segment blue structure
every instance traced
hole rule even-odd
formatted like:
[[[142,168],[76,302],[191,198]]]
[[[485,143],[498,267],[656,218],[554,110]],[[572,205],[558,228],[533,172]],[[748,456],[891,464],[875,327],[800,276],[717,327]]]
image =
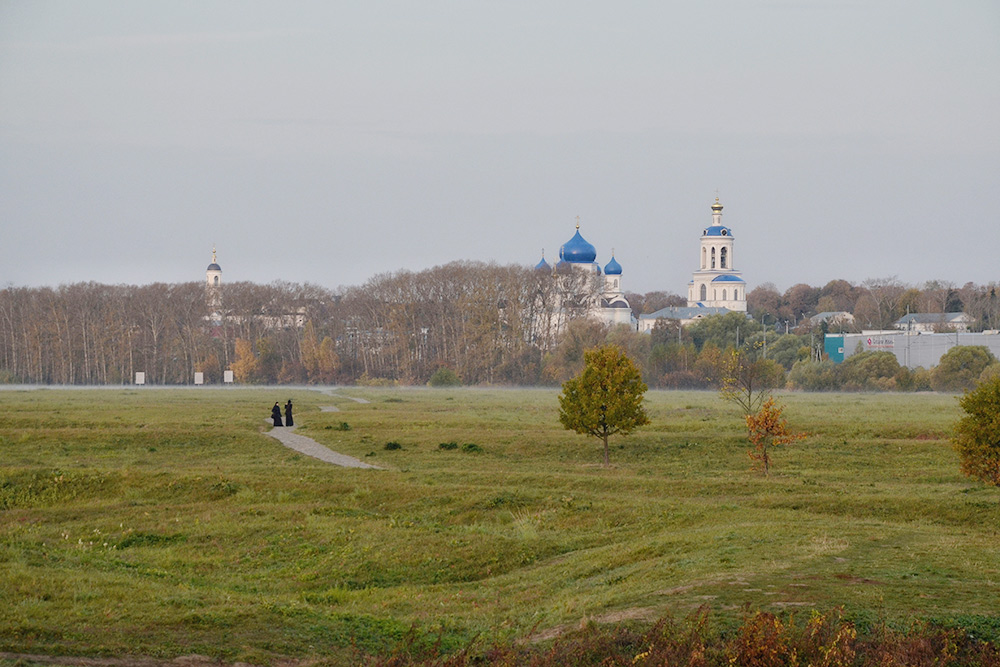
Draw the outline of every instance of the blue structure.
[[[534,269],[536,270],[551,271],[551,267],[545,259],[544,256],[544,249],[542,252],[542,257],[540,261],[535,265]]]
[[[596,247],[583,238],[578,221],[574,235],[559,249],[559,261],[551,268],[544,258],[535,266],[535,270],[549,270],[557,275],[562,293],[557,309],[563,309],[562,303],[584,304],[588,316],[613,325],[624,324],[635,329],[636,321],[622,287],[623,268],[614,256],[614,252],[602,271],[602,267],[596,262],[597,254]]]
[[[595,261],[597,255],[596,248],[582,237],[579,230],[579,225],[577,225],[576,231],[573,237],[565,244],[560,248],[560,260],[570,263],[577,264],[591,263]]]
[[[840,363],[844,361],[845,357],[845,343],[843,335],[835,335],[827,334],[824,338],[824,352],[830,360],[836,363]]]

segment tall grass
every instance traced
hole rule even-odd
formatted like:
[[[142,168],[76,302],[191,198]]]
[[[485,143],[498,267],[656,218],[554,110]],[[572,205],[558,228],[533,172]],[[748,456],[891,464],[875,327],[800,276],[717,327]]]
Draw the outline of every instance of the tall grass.
[[[191,388],[186,390],[1,391],[0,405],[0,650],[26,653],[175,656],[193,653],[251,662],[320,655],[350,663],[361,652],[388,652],[413,633],[448,650],[464,648],[475,637],[491,641],[553,635],[586,619],[652,621],[669,612],[683,616],[708,604],[720,618],[736,621],[745,605],[771,614],[838,608],[862,630],[880,623],[902,627],[916,620],[959,624],[986,639],[1000,638],[1000,561],[996,554],[1000,509],[997,491],[966,481],[946,438],[959,411],[954,397],[939,395],[790,395],[783,398],[790,427],[810,434],[806,439],[775,451],[771,478],[752,474],[740,416],[710,392],[650,392],[650,427],[612,443],[611,469],[601,467],[600,441],[564,431],[557,422],[556,390],[351,389],[340,392],[369,400],[364,404],[305,390]],[[343,469],[297,454],[261,432],[275,399],[294,399],[300,433],[385,470]]]

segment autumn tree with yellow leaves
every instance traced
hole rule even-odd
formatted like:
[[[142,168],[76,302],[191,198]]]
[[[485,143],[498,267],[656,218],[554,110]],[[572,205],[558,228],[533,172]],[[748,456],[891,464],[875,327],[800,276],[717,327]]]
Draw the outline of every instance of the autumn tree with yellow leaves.
[[[585,366],[580,374],[564,383],[559,398],[560,409],[559,414],[560,421],[566,429],[600,438],[603,442],[604,462],[605,467],[609,466],[608,436],[619,434],[627,434],[639,427],[650,423],[643,405],[643,396],[648,387],[642,380],[640,370],[619,346],[608,345],[587,351],[584,355]]]

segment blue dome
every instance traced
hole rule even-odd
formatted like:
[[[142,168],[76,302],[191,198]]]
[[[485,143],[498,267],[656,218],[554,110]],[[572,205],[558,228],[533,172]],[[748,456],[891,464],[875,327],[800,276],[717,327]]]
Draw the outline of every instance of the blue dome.
[[[724,226],[718,225],[720,226],[711,226],[705,229],[702,236],[727,236],[732,237],[732,232],[730,228]]]
[[[734,275],[726,275],[721,275],[714,278],[711,282],[737,282],[741,283],[746,282],[738,276]]]
[[[551,267],[544,258],[544,255],[537,265],[534,266],[535,270],[551,270]]]
[[[577,228],[575,235],[560,249],[560,258],[566,262],[575,263],[590,263],[595,261],[597,253],[596,248],[584,239]]]
[[[617,262],[613,255],[611,259],[603,270],[606,275],[622,275],[622,269],[621,265]]]
[[[214,263],[210,264],[207,268],[207,271],[221,271],[221,267],[216,263],[212,262]]]

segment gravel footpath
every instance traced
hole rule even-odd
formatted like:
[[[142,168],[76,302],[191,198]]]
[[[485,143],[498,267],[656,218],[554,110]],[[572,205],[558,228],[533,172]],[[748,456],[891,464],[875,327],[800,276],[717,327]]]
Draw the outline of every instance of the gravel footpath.
[[[296,426],[291,427],[276,427],[265,433],[275,438],[285,446],[298,452],[338,466],[354,468],[383,469],[378,466],[371,465],[353,457],[335,452],[307,437],[294,433]],[[271,418],[264,420],[270,425]]]
[[[363,398],[349,396],[338,394],[336,389],[324,389],[319,391],[324,394],[332,397],[339,398],[349,400],[362,404],[367,404],[371,402]]]

